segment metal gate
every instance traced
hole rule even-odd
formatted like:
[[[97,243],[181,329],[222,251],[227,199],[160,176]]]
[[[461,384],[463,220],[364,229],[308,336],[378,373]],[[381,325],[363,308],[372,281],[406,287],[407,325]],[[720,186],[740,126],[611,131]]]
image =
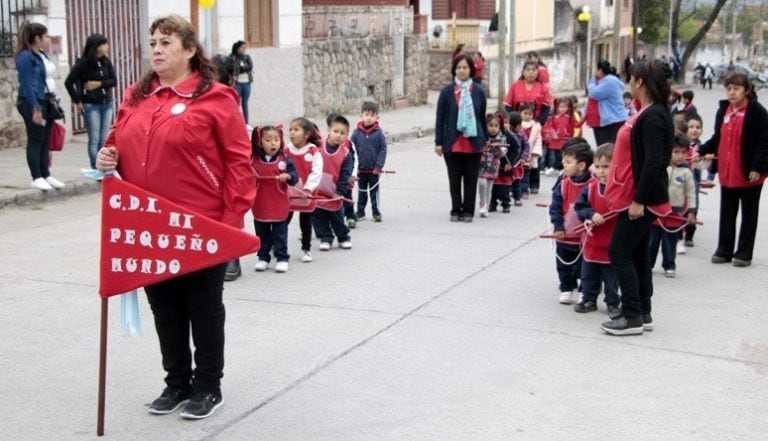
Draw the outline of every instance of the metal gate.
[[[114,105],[116,110],[123,98],[123,92],[127,86],[139,80],[142,69],[141,44],[147,38],[146,33],[141,30],[140,2],[119,0],[66,0],[66,8],[69,62],[71,67],[82,52],[87,37],[94,33],[100,33],[108,39],[110,46],[109,56],[116,70],[117,84],[114,90]],[[85,130],[82,115],[76,115],[72,122],[74,131],[81,132]]]

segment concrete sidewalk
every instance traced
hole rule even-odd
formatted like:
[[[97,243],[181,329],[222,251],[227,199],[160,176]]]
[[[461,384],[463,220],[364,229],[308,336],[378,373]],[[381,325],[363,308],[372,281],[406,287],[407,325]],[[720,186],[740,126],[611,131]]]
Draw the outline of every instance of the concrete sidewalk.
[[[31,178],[26,163],[26,149],[10,149],[0,150],[0,209],[10,205],[25,205],[48,202],[76,195],[98,192],[100,188],[99,182],[81,177],[80,169],[89,167],[87,152],[87,137],[84,133],[69,138],[62,152],[53,152],[51,174],[66,184],[66,188],[44,192],[30,187]],[[405,139],[430,135],[434,133],[435,104],[438,92],[430,91],[427,105],[381,111],[380,123],[386,134],[390,143],[395,144]],[[326,133],[326,121],[316,118],[310,118],[321,128],[321,132]],[[353,127],[359,119],[358,114],[346,115]],[[284,126],[290,122],[285,121]]]

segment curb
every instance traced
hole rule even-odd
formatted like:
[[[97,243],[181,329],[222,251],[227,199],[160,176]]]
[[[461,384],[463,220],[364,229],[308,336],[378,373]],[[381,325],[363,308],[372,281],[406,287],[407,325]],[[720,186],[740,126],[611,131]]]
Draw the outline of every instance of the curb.
[[[43,203],[53,202],[71,197],[96,193],[101,190],[101,186],[98,181],[90,180],[80,180],[72,182],[65,182],[66,186],[62,189],[58,190],[43,191],[32,189],[20,189],[16,194],[3,197],[0,197],[0,210],[10,206],[15,206],[20,207]],[[387,143],[393,143],[402,142],[409,139],[420,138],[434,134],[434,128],[430,128],[414,127],[413,129],[403,132],[391,134],[387,134]]]

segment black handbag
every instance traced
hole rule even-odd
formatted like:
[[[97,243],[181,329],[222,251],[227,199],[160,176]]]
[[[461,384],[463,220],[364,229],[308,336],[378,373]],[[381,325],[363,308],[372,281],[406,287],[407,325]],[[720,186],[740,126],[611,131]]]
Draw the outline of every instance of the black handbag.
[[[46,120],[53,120],[64,119],[64,111],[61,106],[58,98],[55,94],[50,92],[46,92],[42,110],[43,118]]]

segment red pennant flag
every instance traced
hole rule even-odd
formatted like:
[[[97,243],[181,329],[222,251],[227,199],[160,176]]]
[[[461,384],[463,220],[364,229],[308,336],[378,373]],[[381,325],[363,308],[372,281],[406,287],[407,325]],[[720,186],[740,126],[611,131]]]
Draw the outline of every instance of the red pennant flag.
[[[260,245],[259,238],[246,232],[213,220],[117,178],[108,177],[103,180],[99,295],[105,297],[122,294],[131,290],[225,262],[237,257],[257,251]]]

